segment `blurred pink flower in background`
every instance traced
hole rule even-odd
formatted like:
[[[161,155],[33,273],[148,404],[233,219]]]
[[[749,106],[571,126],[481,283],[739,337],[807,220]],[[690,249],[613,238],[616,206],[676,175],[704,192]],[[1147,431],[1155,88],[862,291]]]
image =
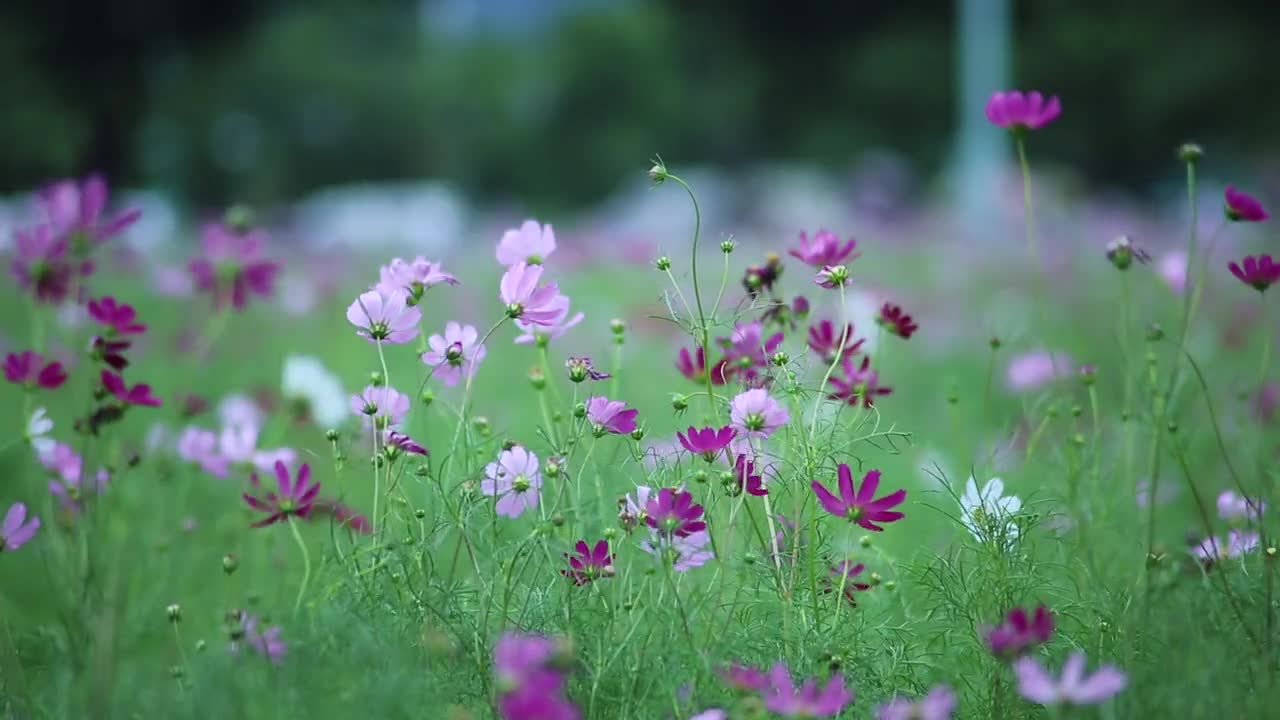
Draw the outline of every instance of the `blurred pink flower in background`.
[[[1175,250],[1164,255],[1156,262],[1156,270],[1175,293],[1180,294],[1185,291],[1186,283],[1187,256],[1184,251]]]
[[[1006,379],[1008,387],[1016,392],[1036,389],[1058,378],[1072,375],[1072,362],[1070,358],[1061,353],[1052,353],[1043,349],[1018,355],[1011,359],[1006,370]]]

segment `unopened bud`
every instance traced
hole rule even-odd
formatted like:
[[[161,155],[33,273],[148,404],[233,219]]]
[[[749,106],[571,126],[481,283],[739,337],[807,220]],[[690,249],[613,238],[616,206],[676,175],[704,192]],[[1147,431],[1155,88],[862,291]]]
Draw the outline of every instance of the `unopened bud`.
[[[424,390],[420,395],[419,399],[421,403],[425,406],[430,406],[434,401],[434,395],[433,391],[429,390]]]
[[[610,321],[610,330],[615,335],[620,335],[624,333],[626,329],[625,322],[621,319],[615,318]]]
[[[869,548],[872,543],[872,538],[868,535],[864,535],[859,538],[859,544],[864,548]]]
[[[736,246],[732,239],[727,239],[720,242],[720,247],[721,251],[725,254],[729,254],[733,252]]]
[[[788,354],[782,351],[778,351],[772,356],[771,361],[775,366],[780,367],[787,365],[790,359]]]
[[[543,390],[546,386],[546,379],[545,375],[540,367],[534,366],[528,371],[528,376],[531,386],[536,390]]]
[[[645,436],[645,432],[644,428],[638,426],[630,432],[630,437],[637,442],[642,440]]]
[[[476,431],[486,436],[490,433],[490,424],[488,418],[483,416],[479,416],[473,419],[472,423]]]
[[[655,261],[655,265],[658,271],[665,272],[669,270],[671,266],[671,259],[666,256],[661,256]]]
[[[585,403],[578,403],[574,406],[573,413],[575,418],[580,419],[585,418],[587,412]]]
[[[338,441],[340,437],[339,431],[335,429],[330,429],[325,432],[325,437],[327,441],[333,443]]]
[[[234,554],[228,553],[222,557],[222,568],[227,575],[234,573],[238,567],[238,559]]]
[[[1153,323],[1147,327],[1146,338],[1148,342],[1160,342],[1164,337],[1164,332],[1161,326],[1157,323]]]
[[[385,384],[385,378],[381,371],[375,371],[370,372],[370,384],[374,386],[380,387]]]
[[[674,394],[672,397],[672,407],[677,412],[682,412],[688,409],[688,396],[681,394]]]
[[[655,185],[659,185],[665,182],[671,176],[661,158],[655,158],[652,162],[651,168],[648,171],[648,177]]]
[[[1204,152],[1202,147],[1195,143],[1185,143],[1178,147],[1177,152],[1178,158],[1185,163],[1197,163],[1203,156]]]
[[[174,623],[180,622],[182,618],[182,614],[180,606],[177,604],[169,604],[166,609],[166,613],[169,620]]]

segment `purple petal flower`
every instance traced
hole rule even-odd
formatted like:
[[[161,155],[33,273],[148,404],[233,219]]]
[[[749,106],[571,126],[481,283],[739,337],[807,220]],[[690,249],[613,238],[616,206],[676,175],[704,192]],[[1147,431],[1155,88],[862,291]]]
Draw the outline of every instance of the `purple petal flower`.
[[[835,233],[822,229],[810,240],[804,231],[800,233],[797,247],[788,251],[790,255],[815,268],[831,265],[841,265],[858,257],[858,253],[854,252],[857,240],[851,238],[843,244]]]
[[[525,221],[520,227],[505,231],[496,249],[497,260],[503,265],[509,267],[522,263],[530,265],[540,265],[556,250],[556,239],[551,225],[541,225],[535,220],[530,219]]]
[[[1084,654],[1075,651],[1068,658],[1058,679],[1051,676],[1035,657],[1027,656],[1014,663],[1014,670],[1017,677],[1019,693],[1028,700],[1043,705],[1095,705],[1106,701],[1124,689],[1127,683],[1127,676],[1114,666],[1104,665],[1087,678],[1084,673],[1086,661]]]
[[[223,307],[229,304],[236,309],[244,308],[251,294],[266,298],[273,294],[275,279],[280,269],[279,264],[262,258],[262,250],[268,236],[261,229],[243,233],[219,223],[209,223],[202,228],[201,243],[202,256],[189,262],[188,269],[198,290],[212,292],[216,307]]]
[[[768,390],[757,388],[740,393],[731,401],[731,424],[736,431],[747,438],[766,439],[790,420],[788,411],[769,395]]]
[[[418,325],[421,320],[421,311],[418,307],[408,305],[409,296],[401,289],[386,294],[376,289],[361,293],[346,311],[346,317],[357,329],[357,334],[372,343],[381,341],[391,344],[405,344],[417,337],[419,332]]]
[[[944,684],[933,688],[928,695],[917,701],[901,698],[896,699],[877,708],[877,720],[950,720],[957,701],[954,692]]]
[[[845,687],[843,676],[837,675],[830,679],[825,686],[819,687],[817,678],[810,678],[799,688],[795,687],[785,664],[779,662],[772,667],[768,675],[769,685],[761,694],[767,709],[785,718],[817,718],[838,716],[853,700],[853,693]]]
[[[434,368],[433,375],[447,386],[454,386],[464,379],[474,377],[479,364],[486,357],[487,351],[484,345],[479,344],[479,334],[475,327],[450,321],[446,325],[444,335],[433,335],[428,338],[429,350],[421,356],[422,363]]]
[[[499,297],[506,306],[508,317],[530,325],[550,326],[560,321],[567,310],[567,302],[563,301],[556,283],[538,286],[544,269],[539,265],[528,265],[522,261],[509,267],[501,279]]]
[[[828,513],[846,519],[870,531],[884,531],[878,523],[894,522],[903,518],[903,513],[890,509],[904,502],[907,492],[902,489],[879,498],[874,498],[881,476],[880,470],[872,470],[866,473],[858,487],[854,486],[850,467],[842,462],[838,468],[838,485],[839,495],[832,494],[827,488],[816,480],[811,482],[811,487],[821,505]]]
[[[351,397],[350,406],[353,413],[364,418],[366,422],[371,418],[376,429],[396,428],[402,424],[410,409],[411,403],[409,397],[390,387],[370,385],[364,389],[360,395]]]
[[[39,518],[33,515],[28,519],[27,508],[25,504],[19,502],[13,504],[6,513],[0,528],[0,552],[10,552],[15,551],[32,539],[41,524]]]
[[[1244,192],[1236,190],[1233,185],[1228,185],[1224,192],[1224,212],[1228,220],[1235,222],[1262,222],[1269,218],[1269,215],[1260,202],[1252,196]]]
[[[540,468],[537,456],[523,447],[517,445],[501,453],[497,461],[489,463],[485,469],[485,477],[480,484],[481,494],[497,498],[495,509],[497,515],[517,519],[524,511],[537,507],[541,483]]]
[[[1025,94],[1021,90],[995,92],[986,104],[986,115],[989,121],[995,125],[1011,130],[1037,129],[1055,120],[1062,113],[1059,99],[1055,96],[1045,99],[1040,92],[1032,92]]]
[[[626,403],[622,401],[611,401],[601,396],[590,397],[586,403],[588,421],[605,432],[616,434],[627,434],[635,430],[637,426],[636,421],[638,410],[626,408]]]

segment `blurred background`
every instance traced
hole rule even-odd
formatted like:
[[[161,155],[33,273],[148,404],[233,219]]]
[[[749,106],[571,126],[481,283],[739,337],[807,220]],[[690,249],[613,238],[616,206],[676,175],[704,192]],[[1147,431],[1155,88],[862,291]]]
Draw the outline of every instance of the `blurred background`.
[[[242,201],[262,208],[365,182],[438,181],[437,191],[543,216],[594,206],[638,179],[656,152],[676,167],[704,166],[730,177],[765,167],[802,167],[844,189],[871,172],[875,185],[906,201],[923,187],[959,202],[1009,156],[1006,138],[985,124],[981,107],[991,91],[1007,87],[1041,89],[1063,97],[1065,114],[1032,148],[1036,162],[1069,165],[1072,180],[1101,191],[1156,197],[1181,175],[1171,148],[1192,138],[1209,148],[1215,164],[1279,189],[1280,94],[1272,92],[1280,3],[1264,0],[1211,3],[1183,0],[1142,3],[964,0],[905,3],[787,3],[751,0],[231,0],[216,3],[88,2],[8,0],[0,8],[0,87],[7,107],[0,115],[0,194],[21,193],[53,178],[102,171],[123,187],[160,189],[178,211],[204,211]]]

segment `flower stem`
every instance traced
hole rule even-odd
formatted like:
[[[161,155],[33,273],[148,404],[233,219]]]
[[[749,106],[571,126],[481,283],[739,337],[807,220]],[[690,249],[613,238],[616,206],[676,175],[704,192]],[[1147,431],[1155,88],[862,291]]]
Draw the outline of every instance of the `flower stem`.
[[[289,515],[288,522],[293,536],[303,558],[304,572],[302,581],[297,595],[295,600],[294,613],[297,614],[306,591],[309,582],[311,571],[311,564],[308,550],[299,530],[294,515]]]
[[[713,417],[718,421],[719,415],[719,407],[716,401],[711,375],[711,350],[709,346],[709,327],[705,313],[701,296],[698,275],[698,249],[701,227],[701,215],[696,196],[689,185],[682,179],[674,175],[668,177],[682,186],[690,198],[695,214],[695,225],[692,243],[691,258],[691,273],[696,305],[698,314],[698,326],[701,336],[701,341],[707,373],[705,377],[709,403]]]

